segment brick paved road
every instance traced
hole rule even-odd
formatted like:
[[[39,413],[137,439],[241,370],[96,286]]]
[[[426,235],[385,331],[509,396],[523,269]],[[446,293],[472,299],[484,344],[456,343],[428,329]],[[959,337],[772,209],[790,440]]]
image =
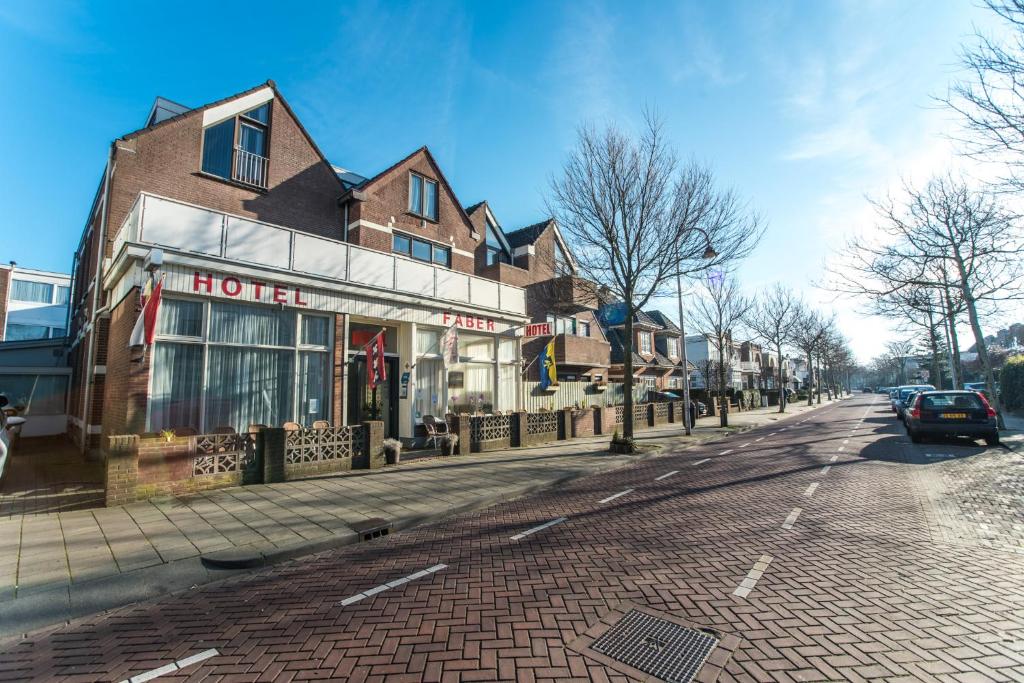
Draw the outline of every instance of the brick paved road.
[[[953,499],[985,499],[984,491],[972,490],[964,473],[990,469],[984,459],[1001,456],[975,448],[959,459],[922,457],[936,448],[960,452],[956,446],[911,446],[880,400],[865,395],[808,415],[784,428],[764,428],[609,474],[580,479],[565,488],[451,520],[118,611],[0,645],[0,680],[119,680],[170,664],[165,680],[224,681],[332,679],[351,680],[625,680],[621,674],[566,647],[622,601],[654,608],[742,639],[719,680],[1021,680],[1024,676],[1024,555],[1009,548],[972,543],[967,523],[954,543],[938,528],[947,496],[930,489],[946,472],[971,492]],[[172,663],[213,648],[218,654],[177,670]],[[561,516],[568,519],[514,541],[510,538]],[[353,602],[349,598],[389,582],[396,585]]]

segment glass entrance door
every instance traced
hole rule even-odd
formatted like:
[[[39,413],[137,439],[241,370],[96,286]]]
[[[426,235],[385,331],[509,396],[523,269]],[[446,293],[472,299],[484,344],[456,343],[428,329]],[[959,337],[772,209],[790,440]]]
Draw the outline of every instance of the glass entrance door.
[[[349,424],[355,424],[369,420],[381,420],[384,424],[384,436],[392,438],[398,438],[398,406],[399,358],[385,356],[386,372],[386,379],[373,390],[369,387],[365,354],[359,354],[350,358],[348,390],[348,408]]]

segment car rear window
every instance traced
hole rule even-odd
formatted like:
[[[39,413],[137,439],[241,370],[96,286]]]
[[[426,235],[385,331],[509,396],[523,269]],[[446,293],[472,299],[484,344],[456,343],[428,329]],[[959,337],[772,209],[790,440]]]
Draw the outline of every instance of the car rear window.
[[[969,394],[936,394],[922,397],[921,408],[927,410],[966,409],[981,409],[984,407],[977,395]]]

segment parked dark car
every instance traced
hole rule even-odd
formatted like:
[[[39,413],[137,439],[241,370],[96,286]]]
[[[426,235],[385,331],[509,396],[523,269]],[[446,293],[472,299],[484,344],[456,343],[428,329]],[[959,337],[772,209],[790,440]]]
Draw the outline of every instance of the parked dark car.
[[[649,390],[647,397],[648,402],[661,402],[670,401],[668,402],[680,401],[683,399],[682,395],[673,391],[663,391]],[[707,415],[708,409],[705,403],[694,400],[696,404],[698,412],[698,418]]]
[[[908,434],[913,442],[919,443],[927,436],[964,436],[974,439],[984,439],[987,445],[994,446],[1000,444],[995,411],[981,394],[971,391],[925,391],[917,395],[912,405],[907,409],[905,422]]]
[[[916,393],[935,390],[934,385],[903,385],[896,389],[892,402],[893,409],[898,419],[903,420],[903,413],[907,405],[907,400],[911,394]]]

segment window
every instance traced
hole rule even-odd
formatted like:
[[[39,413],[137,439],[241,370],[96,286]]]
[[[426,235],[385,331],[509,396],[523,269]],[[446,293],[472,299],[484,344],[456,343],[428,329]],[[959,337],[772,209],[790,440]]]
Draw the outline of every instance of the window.
[[[262,188],[267,187],[267,167],[270,102],[204,129],[202,164],[202,172]]]
[[[68,381],[68,377],[64,375],[22,374],[0,374],[0,392],[8,397],[13,405],[23,406],[25,410],[24,415],[32,416],[51,415],[63,415],[65,411],[65,399]]]
[[[590,323],[586,322],[580,321],[578,325],[578,335],[582,337],[590,337]]]
[[[510,255],[503,245],[497,234],[497,228],[493,226],[490,220],[486,220],[486,233],[485,237],[486,253],[486,265],[491,265],[498,262],[511,263],[511,259]]]
[[[154,430],[190,427],[202,432],[225,426],[241,431],[251,424],[279,425],[292,419],[308,425],[327,416],[330,385],[330,317],[300,314],[293,311],[231,303],[165,299],[160,307],[157,342],[154,351],[149,427]]]
[[[57,300],[53,303],[60,304],[67,304],[69,301],[70,287],[66,286],[57,286]]]
[[[639,332],[640,352],[642,354],[651,354],[652,350],[651,339],[651,334],[646,332]]]
[[[668,352],[670,357],[675,358],[680,357],[679,346],[679,339],[669,338],[667,341],[667,346]]]
[[[53,297],[53,285],[48,283],[36,282],[14,279],[11,285],[10,299],[15,301],[51,304]]]
[[[547,315],[547,322],[551,323],[553,328],[554,334],[564,334],[577,335],[577,322],[575,318],[571,318],[549,315]]]
[[[432,263],[446,267],[451,267],[451,250],[447,247],[399,233],[393,233],[392,251],[401,254],[429,263]]]
[[[8,323],[5,338],[6,341],[26,341],[30,340],[47,339],[49,328],[44,325],[36,325]]]
[[[410,173],[409,206],[409,212],[436,221],[438,217],[438,186],[437,181],[428,179],[415,173]]]

